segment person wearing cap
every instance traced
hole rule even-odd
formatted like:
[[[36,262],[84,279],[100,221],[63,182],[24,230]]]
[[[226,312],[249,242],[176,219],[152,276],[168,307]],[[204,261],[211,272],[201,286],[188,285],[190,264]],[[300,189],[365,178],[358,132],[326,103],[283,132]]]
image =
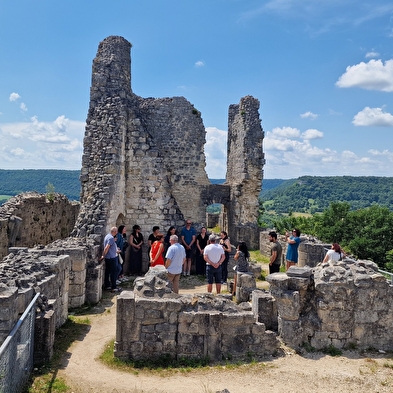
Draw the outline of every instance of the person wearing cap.
[[[218,237],[212,233],[209,237],[209,243],[204,249],[203,253],[206,264],[206,272],[208,283],[207,290],[210,294],[212,291],[214,281],[216,285],[216,291],[218,295],[221,290],[222,270],[221,265],[225,258],[225,253],[223,247],[217,243]]]

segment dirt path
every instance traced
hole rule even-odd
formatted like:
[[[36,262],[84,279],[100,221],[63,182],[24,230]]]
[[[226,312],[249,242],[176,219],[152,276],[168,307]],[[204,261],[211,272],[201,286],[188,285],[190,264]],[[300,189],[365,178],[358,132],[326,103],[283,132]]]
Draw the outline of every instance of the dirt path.
[[[81,341],[75,342],[69,350],[70,354],[58,376],[64,378],[74,393],[100,392],[117,393],[141,392],[170,393],[182,392],[191,393],[212,393],[226,389],[231,393],[276,392],[294,393],[317,392],[325,393],[352,392],[393,392],[393,357],[375,352],[364,357],[355,352],[346,352],[342,357],[333,357],[319,353],[300,356],[288,350],[285,356],[273,359],[267,359],[262,363],[232,367],[218,367],[181,373],[177,371],[151,371],[125,372],[111,369],[103,365],[98,359],[108,342],[114,339],[116,318],[116,297],[105,300],[109,303],[106,311],[98,314],[92,314],[88,316],[91,322],[91,329]],[[181,293],[188,292],[201,293],[205,291],[205,285],[188,289],[181,289]]]

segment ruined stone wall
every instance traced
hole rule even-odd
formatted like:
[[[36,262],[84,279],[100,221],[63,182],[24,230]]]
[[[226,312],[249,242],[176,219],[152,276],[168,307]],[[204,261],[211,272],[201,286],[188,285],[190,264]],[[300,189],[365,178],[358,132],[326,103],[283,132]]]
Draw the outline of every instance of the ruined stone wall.
[[[248,242],[250,248],[257,249],[259,245],[259,229],[257,224],[259,207],[259,195],[262,185],[264,158],[262,151],[262,144],[264,136],[259,115],[259,101],[251,96],[246,96],[240,100],[239,105],[231,105],[229,109],[228,124],[228,146],[227,165],[226,184],[231,185],[231,197],[230,208],[228,212],[228,232],[231,238],[245,240]]]
[[[117,301],[117,323],[115,349],[115,356],[122,359],[152,359],[165,355],[169,355],[175,358],[208,358],[212,361],[220,361],[224,359],[244,359],[247,355],[262,356],[275,354],[279,346],[279,342],[274,332],[268,331],[263,323],[257,322],[256,317],[251,310],[239,307],[229,300],[221,296],[216,297],[210,294],[200,295],[175,295],[170,288],[164,272],[160,273],[158,268],[152,268],[147,276],[137,282],[134,292],[128,291],[122,292]]]
[[[110,36],[100,43],[93,66],[90,104],[85,134],[81,176],[82,190],[81,211],[72,235],[81,237],[88,236],[100,241],[111,226],[123,224],[130,228],[135,224],[139,224],[145,237],[149,235],[153,226],[158,225],[164,232],[171,224],[181,229],[186,219],[190,218],[195,224],[196,229],[206,224],[206,207],[212,203],[224,203],[232,221],[225,220],[225,230],[239,225],[249,230],[241,236],[250,239],[251,246],[255,245],[255,232],[257,220],[258,198],[261,185],[263,160],[262,145],[263,134],[258,114],[259,102],[251,97],[246,97],[240,104],[242,116],[241,120],[231,114],[230,127],[233,141],[235,135],[239,143],[231,143],[229,149],[229,161],[247,161],[247,166],[242,165],[241,176],[229,177],[228,185],[212,187],[206,175],[204,147],[206,131],[199,111],[183,97],[161,98],[141,98],[133,93],[131,87],[131,44],[122,37]],[[239,203],[245,204],[240,213],[232,214],[232,209],[239,210]],[[236,189],[233,194],[237,199],[230,203],[232,184]],[[237,167],[235,163],[230,165],[230,170]],[[243,187],[242,193],[237,192]]]
[[[41,307],[42,301],[39,306],[41,313],[37,317],[42,321],[38,325],[42,324],[52,326],[53,330],[63,324],[68,316],[68,309],[82,306],[85,302],[96,303],[101,299],[102,291],[103,266],[96,262],[100,246],[88,239],[74,239],[70,238],[54,242],[45,247],[29,248],[11,248],[9,253],[0,263],[0,343],[5,338],[36,293],[40,293],[45,304]]]
[[[74,226],[80,207],[79,203],[70,201],[63,195],[57,193],[53,194],[53,199],[48,200],[47,195],[34,192],[27,192],[13,197],[0,207],[0,259],[8,254],[8,247],[32,247],[37,244],[42,244],[44,245],[59,239],[68,237]]]
[[[304,345],[313,347],[319,350],[331,346],[338,348],[347,348],[354,347],[361,349],[374,348],[387,351],[393,351],[393,342],[391,337],[393,326],[393,287],[384,276],[379,273],[377,265],[369,261],[356,261],[349,259],[335,263],[320,263],[313,269],[306,267],[292,267],[285,273],[276,273],[268,276],[267,280],[270,284],[270,291],[276,302],[278,313],[278,331],[280,336],[286,344],[297,349]]]

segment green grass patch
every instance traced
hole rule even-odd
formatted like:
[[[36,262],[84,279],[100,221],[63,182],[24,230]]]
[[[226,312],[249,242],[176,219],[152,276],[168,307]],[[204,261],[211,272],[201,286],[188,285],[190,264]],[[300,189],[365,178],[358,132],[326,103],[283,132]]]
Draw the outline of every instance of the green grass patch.
[[[205,357],[203,358],[181,358],[177,359],[170,355],[166,354],[149,359],[137,360],[129,360],[125,361],[119,359],[114,356],[114,340],[111,340],[106,346],[104,351],[100,357],[100,360],[108,367],[125,371],[131,371],[135,373],[142,369],[159,371],[168,370],[176,370],[183,373],[187,373],[197,368],[203,368],[209,365],[209,358]]]
[[[329,345],[328,347],[323,348],[322,352],[329,355],[334,357],[336,356],[340,356],[342,355],[342,351],[334,346],[333,345]]]
[[[67,350],[75,340],[81,339],[88,332],[90,323],[89,319],[85,317],[70,316],[62,327],[57,330],[55,334],[54,353],[51,361],[34,371],[29,385],[24,392],[27,393],[64,393],[70,391],[70,390],[63,379],[57,377],[57,373],[60,366],[62,357]]]

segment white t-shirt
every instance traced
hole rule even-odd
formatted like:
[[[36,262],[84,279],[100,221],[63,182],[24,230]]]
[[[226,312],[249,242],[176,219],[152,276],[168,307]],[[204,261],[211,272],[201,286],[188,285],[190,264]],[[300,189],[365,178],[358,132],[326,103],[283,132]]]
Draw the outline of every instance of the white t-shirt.
[[[343,253],[339,253],[331,249],[332,250],[328,250],[326,256],[327,254],[328,258],[327,262],[334,261],[332,262],[336,262],[343,258]]]
[[[224,254],[225,253],[223,248],[221,245],[217,244],[208,244],[204,249],[203,255],[207,255],[210,261],[214,263],[216,263],[220,261],[222,254]]]

